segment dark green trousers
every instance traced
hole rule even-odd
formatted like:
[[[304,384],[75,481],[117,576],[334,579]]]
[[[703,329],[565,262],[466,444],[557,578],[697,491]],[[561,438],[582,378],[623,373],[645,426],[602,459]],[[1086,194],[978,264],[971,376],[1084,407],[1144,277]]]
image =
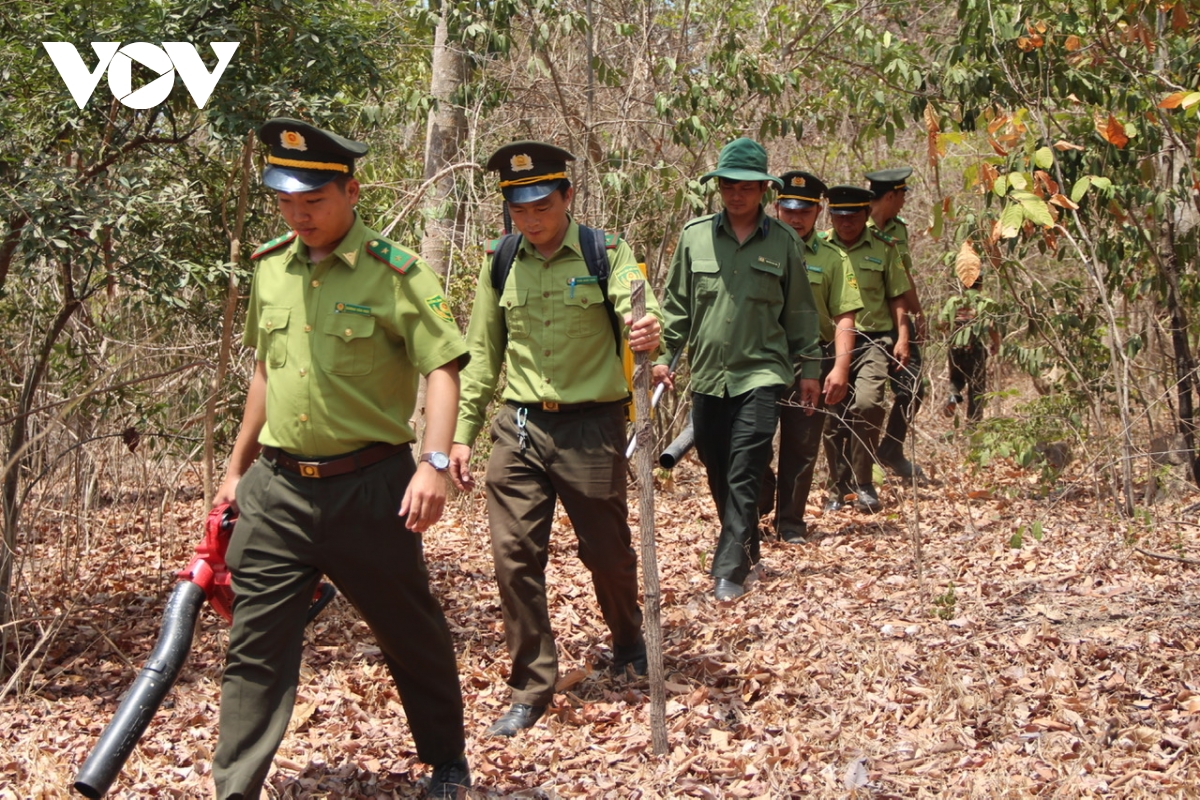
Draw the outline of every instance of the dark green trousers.
[[[792,386],[780,402],[779,415],[780,438],[778,460],[777,500],[775,506],[775,529],[781,536],[788,531],[804,532],[806,528],[804,520],[805,508],[810,494],[827,415],[821,395],[816,409],[810,416],[800,407],[797,386]],[[829,354],[822,359],[821,385],[835,363]],[[826,353],[832,353],[832,345],[822,345]]]
[[[710,570],[714,578],[724,578],[742,585],[760,556],[760,541],[758,500],[765,471],[771,460],[774,434],[779,412],[778,401],[785,386],[760,387],[734,397],[722,397],[693,393],[692,417],[694,426],[696,452],[706,469],[707,482],[717,507],[721,527]]]
[[[865,334],[858,332],[851,368],[850,387],[846,399],[829,409],[831,417],[826,424],[824,435],[825,450],[830,472],[831,491],[837,496],[843,496],[857,486],[873,484],[872,469],[885,415],[884,394],[888,380],[889,350],[893,341],[890,334]]]
[[[981,420],[985,403],[984,396],[987,392],[987,372],[988,350],[981,342],[972,342],[968,347],[951,347],[948,354],[949,376],[952,393],[961,396],[965,391],[967,395],[967,419],[973,423]]]
[[[914,339],[910,339],[909,354],[909,362],[903,369],[893,360],[889,360],[889,380],[893,396],[893,403],[887,419],[885,431],[879,445],[879,453],[894,457],[903,455],[904,445],[911,422],[921,407],[925,394],[924,380],[922,374],[922,357],[920,349]],[[915,328],[910,321],[910,336],[915,337]]]
[[[320,575],[328,576],[370,626],[398,689],[420,759],[434,765],[456,758],[464,751],[463,710],[453,646],[442,610],[429,588],[420,535],[406,530],[397,511],[414,469],[411,453],[403,452],[357,472],[333,478],[309,479],[283,470],[260,458],[236,487],[240,514],[227,554],[235,596],[227,662],[222,685],[219,740],[212,764],[218,798],[257,798],[288,723],[295,698],[307,612]]]
[[[596,597],[615,647],[631,647],[642,640],[642,616],[638,601],[637,557],[631,543],[626,494],[625,417],[622,403],[617,403],[579,412],[547,412],[533,406],[526,411],[524,448],[518,436],[518,409],[506,404],[499,409],[490,428],[493,448],[485,476],[493,556],[511,665],[512,702],[543,706],[552,700],[558,672],[557,653],[547,603],[545,573],[556,500],[561,502],[574,528],[580,559],[590,572]]]

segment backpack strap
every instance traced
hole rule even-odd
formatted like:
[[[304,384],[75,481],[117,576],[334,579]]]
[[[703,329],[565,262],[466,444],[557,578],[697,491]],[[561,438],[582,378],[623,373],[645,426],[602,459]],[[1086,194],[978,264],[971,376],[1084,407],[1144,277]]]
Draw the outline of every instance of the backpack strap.
[[[502,292],[505,283],[512,266],[522,235],[510,233],[490,243],[488,251],[492,256],[491,269],[491,285],[498,293]]]
[[[580,225],[579,230],[580,245],[589,274],[597,278],[599,287],[603,297],[613,332],[617,357],[622,357],[621,321],[608,295],[608,279],[610,271],[609,250],[615,249],[620,240],[615,234],[605,234],[602,230]]]

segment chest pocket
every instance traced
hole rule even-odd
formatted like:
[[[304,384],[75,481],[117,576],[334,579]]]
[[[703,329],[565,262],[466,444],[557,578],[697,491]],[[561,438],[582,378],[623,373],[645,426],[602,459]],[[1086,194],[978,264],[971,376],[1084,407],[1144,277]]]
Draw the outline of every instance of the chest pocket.
[[[499,301],[502,312],[505,316],[505,321],[509,339],[520,339],[529,337],[530,325],[530,311],[527,305],[528,289],[512,286],[506,286]]]
[[[574,338],[583,338],[601,334],[609,324],[604,304],[604,297],[598,285],[576,285],[573,295],[570,289],[564,290],[563,299],[566,306],[567,328],[567,336]]]
[[[747,295],[750,300],[762,302],[783,302],[783,291],[781,279],[783,272],[783,265],[757,260],[751,263],[751,284]]]
[[[871,261],[865,259],[858,259],[854,265],[854,271],[860,293],[865,299],[868,294],[873,298],[884,299],[884,264]]]
[[[374,344],[372,338],[376,325],[375,317],[331,313],[326,316],[322,325],[322,334],[316,343],[316,357],[322,368],[331,374],[349,376],[367,375],[372,369]]]
[[[269,368],[280,368],[285,365],[287,357],[287,330],[290,314],[289,308],[267,306],[262,309],[259,325],[259,331],[260,341],[266,341],[266,360]]]
[[[718,294],[720,287],[720,268],[717,260],[707,259],[694,259],[691,263],[691,271],[693,278],[693,290],[697,299],[712,299]]]

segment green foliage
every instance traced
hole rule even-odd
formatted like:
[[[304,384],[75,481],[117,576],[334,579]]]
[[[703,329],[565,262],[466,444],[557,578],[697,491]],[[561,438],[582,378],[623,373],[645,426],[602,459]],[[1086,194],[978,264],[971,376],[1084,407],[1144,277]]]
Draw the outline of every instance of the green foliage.
[[[956,604],[957,602],[954,585],[951,581],[947,586],[946,591],[942,594],[935,596],[933,601],[934,605],[934,615],[940,619],[945,620],[950,620],[955,618],[956,614]]]
[[[1052,486],[1069,458],[1070,443],[1080,438],[1083,426],[1078,399],[1066,392],[1040,397],[1033,401],[1016,407],[1011,415],[987,418],[975,426],[970,433],[968,461],[978,469],[986,467],[997,459],[1009,459],[1017,466],[1027,470],[1037,470],[1043,489]]]

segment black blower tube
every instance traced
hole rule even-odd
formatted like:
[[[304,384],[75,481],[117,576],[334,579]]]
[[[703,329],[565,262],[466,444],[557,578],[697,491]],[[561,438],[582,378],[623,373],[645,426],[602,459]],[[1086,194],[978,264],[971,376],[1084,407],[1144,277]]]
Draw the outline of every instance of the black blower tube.
[[[205,600],[205,592],[200,586],[189,581],[180,581],[174,589],[165,609],[161,631],[156,647],[76,777],[74,789],[86,797],[95,800],[104,796],[117,776],[177,677],[189,654],[199,611]]]
[[[694,429],[690,417],[688,424],[660,455],[659,461],[660,466],[665,469],[672,469],[687,453],[694,446]]]

